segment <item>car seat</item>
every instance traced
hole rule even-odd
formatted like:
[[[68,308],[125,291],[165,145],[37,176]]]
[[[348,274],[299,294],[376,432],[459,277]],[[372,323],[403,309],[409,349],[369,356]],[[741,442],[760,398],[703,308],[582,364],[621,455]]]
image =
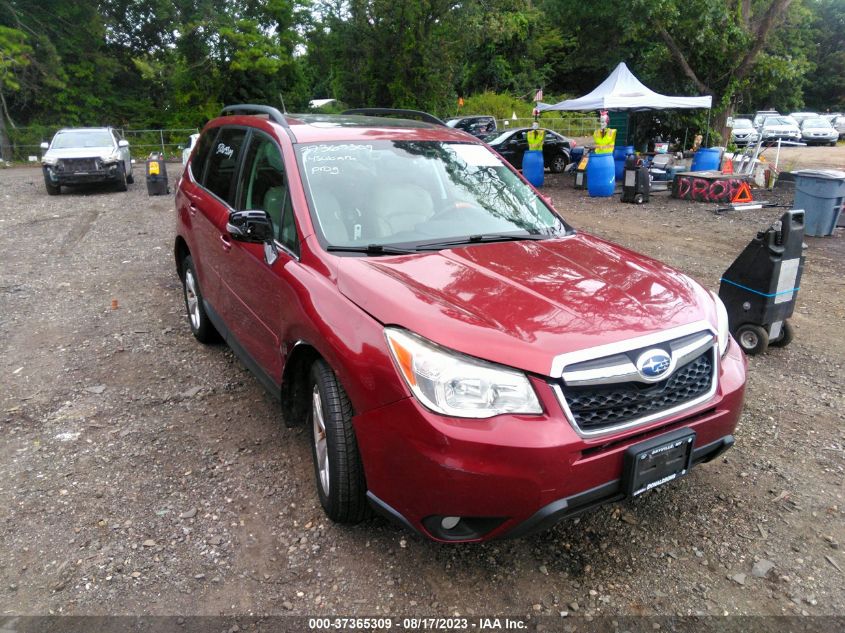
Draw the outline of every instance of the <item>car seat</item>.
[[[434,215],[433,203],[430,194],[420,186],[406,183],[399,183],[378,188],[380,189],[374,194],[367,225],[370,237],[389,237],[400,233],[413,231],[416,225],[429,219]]]

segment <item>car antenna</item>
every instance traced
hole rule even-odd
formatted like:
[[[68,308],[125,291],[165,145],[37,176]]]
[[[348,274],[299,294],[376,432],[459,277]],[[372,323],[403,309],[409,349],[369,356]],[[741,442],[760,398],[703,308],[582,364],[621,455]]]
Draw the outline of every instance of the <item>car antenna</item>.
[[[281,92],[278,93],[282,106],[282,112],[285,114],[287,114],[287,112],[284,100]]]

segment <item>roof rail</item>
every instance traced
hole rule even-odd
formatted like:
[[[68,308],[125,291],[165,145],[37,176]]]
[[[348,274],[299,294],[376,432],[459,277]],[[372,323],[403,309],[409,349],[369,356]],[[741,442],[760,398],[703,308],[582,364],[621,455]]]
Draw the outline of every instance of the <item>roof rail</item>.
[[[241,114],[245,115],[262,114],[268,115],[269,119],[278,124],[286,128],[290,127],[284,115],[276,108],[264,105],[246,104],[239,104],[224,107],[221,112],[221,116],[232,114]]]
[[[424,122],[445,126],[445,123],[440,119],[430,114],[421,111],[405,109],[379,108],[359,108],[343,111],[343,115],[387,116],[396,115],[411,119],[418,119]]]

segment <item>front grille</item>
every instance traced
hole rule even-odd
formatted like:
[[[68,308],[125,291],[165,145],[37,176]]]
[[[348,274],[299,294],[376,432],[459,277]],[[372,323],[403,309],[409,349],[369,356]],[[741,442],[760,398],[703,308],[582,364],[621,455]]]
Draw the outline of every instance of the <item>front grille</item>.
[[[595,431],[623,424],[680,406],[708,393],[712,387],[714,363],[713,359],[714,347],[706,351],[676,370],[668,379],[651,385],[632,381],[599,386],[581,386],[577,387],[561,385],[561,390],[575,423],[584,431]]]
[[[59,171],[72,172],[86,172],[97,171],[99,167],[98,162],[96,158],[76,158],[72,159],[61,159],[59,162]]]

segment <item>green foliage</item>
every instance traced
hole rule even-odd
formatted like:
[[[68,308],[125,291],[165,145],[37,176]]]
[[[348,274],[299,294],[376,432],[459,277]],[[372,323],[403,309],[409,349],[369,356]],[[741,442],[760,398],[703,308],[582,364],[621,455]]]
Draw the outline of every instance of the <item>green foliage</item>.
[[[13,120],[50,125],[109,124],[139,127],[196,127],[217,114],[224,103],[258,102],[305,111],[309,99],[330,97],[343,101],[342,107],[387,106],[422,109],[444,116],[456,115],[458,96],[466,101],[459,113],[492,113],[499,119],[530,118],[534,92],[542,86],[548,103],[560,100],[549,93],[585,94],[622,60],[652,89],[671,94],[713,93],[716,128],[730,110],[750,111],[769,106],[788,111],[806,105],[814,109],[845,108],[845,9],[841,0],[793,0],[763,39],[756,32],[768,7],[779,0],[614,0],[466,0],[43,0],[0,0],[0,92]],[[637,115],[638,129],[676,135],[706,127],[706,112]],[[543,120],[558,123],[584,118],[582,113],[544,114]],[[746,70],[740,62],[750,50],[755,58]],[[692,72],[685,72],[677,59],[679,51]],[[674,55],[662,30],[677,47]],[[335,103],[327,111],[342,109]]]

